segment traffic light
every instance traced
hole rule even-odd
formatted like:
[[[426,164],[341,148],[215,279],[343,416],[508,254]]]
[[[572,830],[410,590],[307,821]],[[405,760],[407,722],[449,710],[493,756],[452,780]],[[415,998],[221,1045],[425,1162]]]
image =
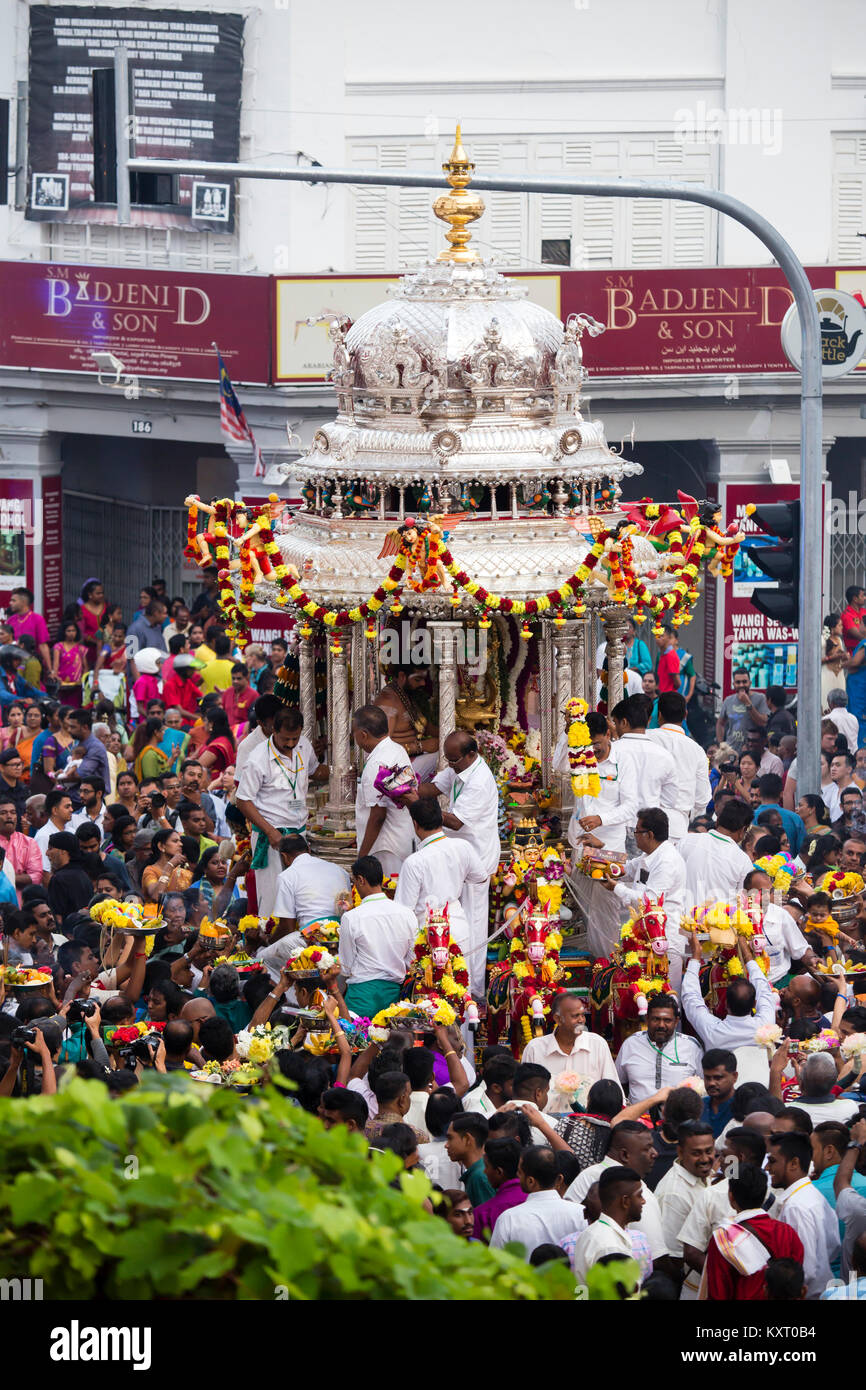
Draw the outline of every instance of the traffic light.
[[[756,588],[751,595],[751,604],[766,617],[784,627],[799,627],[800,565],[800,501],[757,505],[751,517],[756,527],[768,535],[778,539],[778,544],[749,546],[749,557],[760,570],[777,583],[777,588]],[[822,559],[819,555],[814,562],[819,565]]]

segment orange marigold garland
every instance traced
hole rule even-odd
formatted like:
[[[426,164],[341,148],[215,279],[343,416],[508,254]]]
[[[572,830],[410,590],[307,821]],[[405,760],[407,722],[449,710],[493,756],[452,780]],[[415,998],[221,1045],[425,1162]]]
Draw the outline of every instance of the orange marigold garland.
[[[586,610],[582,589],[603,557],[607,555],[613,600],[632,608],[639,622],[651,614],[657,629],[665,614],[676,626],[691,621],[691,608],[699,595],[695,586],[700,562],[708,547],[706,527],[690,522],[688,544],[684,546],[682,531],[673,529],[668,533],[668,552],[676,562],[667,569],[674,582],[668,594],[655,595],[634,571],[631,536],[605,531],[597,535],[585,559],[562,585],[536,599],[518,600],[490,592],[459,567],[447,546],[432,532],[425,537],[429,546],[424,576],[420,581],[405,578],[410,556],[398,553],[387,576],[366,601],[348,610],[331,610],[311,599],[281,558],[273,567],[273,577],[281,591],[275,601],[282,607],[290,602],[312,620],[332,629],[371,619],[389,599],[392,613],[401,611],[400,592],[405,582],[418,592],[438,586],[437,570],[440,563],[458,588],[463,589],[482,609],[481,625],[489,625],[492,610],[516,617],[533,618],[552,609],[559,615],[564,606],[580,617]],[[216,504],[215,537],[221,584],[220,604],[236,631],[231,634],[243,639],[247,619],[252,616],[251,566],[246,558],[249,542],[241,547],[241,603],[235,601],[229,577],[228,517],[236,504],[223,502]],[[269,504],[264,505],[255,515],[261,546],[269,560],[280,555],[271,524]],[[195,513],[191,508],[187,552],[193,543]],[[733,565],[735,546],[724,553],[727,566]]]

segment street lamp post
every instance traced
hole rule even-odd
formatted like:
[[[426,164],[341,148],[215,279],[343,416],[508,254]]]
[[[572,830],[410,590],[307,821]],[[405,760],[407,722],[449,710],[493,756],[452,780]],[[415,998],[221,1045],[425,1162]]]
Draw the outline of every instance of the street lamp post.
[[[821,654],[821,557],[823,540],[822,477],[822,375],[819,321],[813,293],[802,264],[778,230],[757,211],[725,192],[693,186],[632,179],[607,180],[576,177],[479,177],[472,177],[475,190],[554,194],[584,197],[660,198],[693,202],[712,207],[744,225],[766,246],[786,276],[798,310],[802,333],[800,491],[802,517],[800,544],[800,611],[798,675],[798,788],[807,793],[820,791]],[[118,143],[118,192],[127,187],[130,171],[193,174],[216,179],[260,179],[309,183],[440,188],[439,173],[402,171],[395,173],[309,167],[284,168],[243,164],[125,158],[125,149]]]

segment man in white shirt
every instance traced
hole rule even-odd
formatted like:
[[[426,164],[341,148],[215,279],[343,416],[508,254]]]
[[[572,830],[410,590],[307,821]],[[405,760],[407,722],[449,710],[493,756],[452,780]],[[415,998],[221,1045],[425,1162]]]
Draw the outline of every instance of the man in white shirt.
[[[258,916],[267,917],[273,913],[278,879],[283,867],[280,855],[280,843],[287,834],[303,834],[306,829],[308,770],[297,746],[302,732],[302,719],[299,711],[286,707],[275,716],[273,734],[251,754],[243,771],[238,789],[237,807],[254,828],[252,867],[255,873]]]
[[[45,809],[48,814],[48,820],[37,832],[34,839],[42,855],[44,872],[51,872],[51,867],[47,853],[48,841],[52,835],[73,829],[71,823],[75,814],[71,798],[68,792],[58,789],[48,793],[45,802]]]
[[[546,1146],[534,1146],[523,1151],[517,1173],[523,1190],[527,1194],[525,1202],[502,1212],[497,1218],[490,1240],[490,1248],[503,1248],[512,1242],[522,1245],[527,1263],[535,1249],[542,1244],[555,1244],[571,1232],[584,1230],[586,1220],[581,1205],[565,1201],[554,1188],[558,1171],[554,1151]]]
[[[748,1164],[760,1168],[764,1162],[766,1150],[763,1138],[758,1134],[742,1127],[735,1126],[726,1130],[720,1142],[720,1159],[724,1176],[699,1190],[698,1194],[677,1234],[677,1240],[682,1249],[689,1287],[698,1287],[711,1237],[715,1230],[731,1222],[728,1175],[734,1175]]]
[[[685,939],[679,930],[685,897],[685,866],[675,847],[668,840],[668,821],[666,813],[656,807],[645,807],[638,812],[635,834],[638,856],[629,860],[623,877],[613,885],[605,879],[599,881],[629,910],[638,907],[646,895],[664,907],[667,919],[666,934],[668,944],[669,978],[673,989],[678,990],[685,948]]]
[[[512,1099],[512,1088],[517,1062],[511,1053],[494,1051],[483,1065],[481,1082],[462,1096],[463,1111],[467,1113],[474,1112],[482,1114],[489,1120],[498,1110]]]
[[[365,753],[365,764],[357,785],[355,808],[356,839],[359,859],[374,853],[386,875],[400,874],[405,857],[411,854],[413,846],[412,822],[408,809],[375,789],[375,779],[381,767],[411,767],[411,762],[405,749],[388,736],[388,718],[384,710],[372,705],[365,705],[354,713],[352,725],[353,735],[357,746]]]
[[[442,812],[437,800],[419,799],[410,805],[411,820],[420,848],[406,858],[399,873],[395,901],[411,909],[421,927],[425,923],[428,898],[441,907],[447,903],[451,936],[466,958],[472,998],[476,1000],[484,998],[484,976],[487,940],[486,925],[482,935],[469,921],[462,905],[461,896],[467,883],[486,884],[489,878],[475,850],[466,839],[448,838],[444,834]]]
[[[772,989],[757,963],[747,942],[740,937],[740,948],[745,962],[748,979],[736,978],[726,987],[726,1017],[721,1019],[712,1014],[702,998],[700,983],[700,967],[703,957],[697,933],[692,932],[692,955],[682,981],[682,1004],[685,1015],[704,1045],[705,1050],[724,1049],[733,1051],[737,1048],[754,1044],[756,1030],[761,1026],[775,1023],[776,1004]]]
[[[572,1259],[572,1265],[575,1276],[581,1282],[585,1282],[588,1271],[605,1255],[616,1254],[634,1259],[629,1229],[640,1229],[647,1190],[635,1170],[627,1166],[614,1164],[607,1167],[598,1177],[601,1215],[583,1231],[576,1244]]]
[[[752,808],[738,799],[727,798],[718,812],[715,827],[707,832],[686,834],[678,843],[677,848],[686,870],[686,906],[691,911],[698,905],[711,900],[733,901],[743,888],[745,879],[752,869],[752,862],[740,847],[746,831],[752,822]]]
[[[281,933],[302,931],[312,922],[323,919],[339,920],[338,897],[351,891],[349,874],[340,866],[310,854],[306,841],[301,836],[287,836],[280,843],[280,853],[284,867],[278,878],[273,915],[277,920],[277,930]]]
[[[832,721],[847,740],[850,755],[856,756],[859,736],[859,720],[847,709],[848,701],[847,692],[843,689],[839,688],[830,691],[827,698],[828,712],[824,717]]]
[[[769,899],[773,890],[771,878],[764,871],[754,869],[744,878],[743,885],[750,901],[757,901],[762,907],[763,917],[762,930],[766,943],[770,966],[768,978],[773,986],[785,980],[790,972],[792,963],[802,961],[806,969],[811,970],[818,964],[818,958],[806,940],[790,912]]]
[[[799,1236],[804,1248],[803,1271],[809,1300],[819,1299],[832,1277],[831,1264],[840,1257],[841,1251],[837,1216],[827,1201],[815,1187],[808,1176],[812,1160],[812,1150],[809,1136],[796,1132],[771,1135],[768,1141],[767,1169],[773,1188],[777,1191],[776,1201],[770,1212],[771,1217],[792,1227]]]
[[[266,693],[258,698],[251,710],[255,716],[256,726],[238,743],[235,766],[235,781],[239,782],[241,774],[251,754],[269,738],[273,732],[273,722],[276,715],[284,706],[276,696],[270,693]],[[308,782],[312,782],[315,774],[320,766],[320,762],[306,733],[302,732],[297,745],[298,751],[303,758],[307,769]]]
[[[665,1087],[676,1088],[692,1077],[702,1075],[702,1050],[696,1040],[677,1031],[680,1014],[678,1003],[673,995],[655,994],[647,1001],[646,1030],[633,1033],[623,1043],[616,1057],[616,1071],[631,1104],[641,1103]]]
[[[344,913],[341,920],[339,951],[342,971],[347,981],[345,999],[350,1010],[364,1017],[371,1017],[398,999],[411,957],[418,926],[414,913],[407,906],[388,899],[382,890],[382,866],[374,855],[356,859],[352,867],[352,880],[361,900],[360,905]]]
[[[597,764],[600,787],[599,796],[576,796],[566,836],[575,853],[575,862],[579,859],[584,845],[620,853],[625,851],[626,831],[634,826],[638,808],[635,761],[627,759],[621,765],[618,753],[619,744],[611,741],[606,717],[596,712],[589,712],[586,722]],[[594,957],[608,956],[618,943],[623,914],[621,906],[599,883],[576,869],[570,877],[574,893],[586,923],[589,948]],[[553,771],[570,775],[567,734],[562,733],[554,751]]]
[[[646,737],[657,743],[669,753],[674,763],[674,804],[668,809],[669,827],[669,839],[676,844],[686,835],[690,821],[698,814],[704,814],[712,796],[707,755],[699,744],[684,731],[683,724],[686,714],[686,701],[680,693],[668,692],[660,695],[658,702],[659,727],[648,731]]]
[[[648,738],[647,727],[652,710],[652,702],[641,693],[622,701],[610,712],[618,736],[617,743],[618,760],[621,768],[632,767],[635,780],[635,794],[638,807],[660,808],[666,812],[677,807],[677,769],[672,756],[661,744]]]
[[[79,826],[86,824],[94,824],[102,837],[104,833],[105,801],[105,781],[100,777],[95,775],[82,778],[78,788],[83,808],[74,815],[69,827],[70,830],[77,830]]]
[[[447,798],[447,808],[443,813],[443,825],[446,837],[465,840],[474,848],[487,874],[492,875],[498,867],[501,852],[498,819],[499,795],[496,782],[486,763],[479,754],[476,739],[465,730],[457,730],[447,737],[443,746],[447,767],[417,790],[421,798],[435,798],[442,794]],[[487,938],[489,913],[489,881],[483,884],[467,883],[461,896],[461,902],[475,941]]]
[[[679,1233],[694,1206],[703,1200],[715,1158],[715,1141],[711,1126],[703,1121],[689,1120],[679,1126],[677,1156],[671,1167],[655,1188],[655,1194],[660,1206],[664,1233],[670,1256],[679,1261],[683,1261],[683,1248]],[[685,1276],[680,1295],[681,1299],[697,1299],[701,1279],[696,1271],[685,1267],[683,1271]]]
[[[566,1192],[566,1199],[580,1204],[594,1182],[601,1179],[602,1173],[608,1168],[619,1165],[633,1169],[642,1183],[643,1206],[640,1217],[633,1226],[647,1238],[654,1263],[668,1255],[667,1245],[663,1233],[660,1207],[654,1193],[647,1186],[644,1180],[652,1167],[656,1156],[651,1130],[638,1121],[625,1120],[613,1126],[607,1157],[599,1163],[591,1165],[580,1173]]]
[[[520,1063],[534,1063],[545,1067],[551,1075],[551,1090],[544,1110],[549,1113],[554,1113],[561,1109],[561,1097],[558,1102],[555,1085],[556,1077],[565,1072],[577,1072],[583,1081],[591,1083],[604,1078],[617,1081],[617,1071],[608,1044],[599,1035],[586,1030],[586,1010],[583,1000],[566,992],[555,996],[551,1004],[551,1019],[555,1025],[552,1032],[544,1037],[531,1039],[524,1048]]]

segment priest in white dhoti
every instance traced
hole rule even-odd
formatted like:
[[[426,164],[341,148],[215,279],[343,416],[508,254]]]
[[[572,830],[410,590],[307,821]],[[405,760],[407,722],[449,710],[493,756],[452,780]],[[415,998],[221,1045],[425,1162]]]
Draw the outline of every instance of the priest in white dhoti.
[[[298,746],[303,725],[300,713],[294,709],[284,709],[275,716],[272,735],[252,752],[245,765],[238,786],[237,807],[253,827],[252,840],[258,915],[268,918],[274,910],[278,881],[284,867],[278,845],[286,835],[304,835],[307,823],[308,768]]]
[[[618,744],[612,743],[605,716],[591,711],[587,716],[586,723],[597,762],[600,790],[597,796],[583,795],[576,797],[566,834],[576,863],[586,846],[622,853],[625,849],[626,830],[634,827],[639,804],[633,764],[627,761],[620,764],[617,752]],[[625,916],[621,904],[595,880],[580,872],[575,869],[571,878],[577,900],[586,923],[589,948],[595,957],[608,956],[619,941],[621,926]],[[554,752],[553,768],[556,773],[569,774],[567,734],[560,736]]]
[[[655,806],[638,810],[635,834],[639,855],[628,861],[623,878],[609,887],[612,894],[629,910],[640,905],[645,895],[658,903],[664,895],[662,904],[667,916],[666,934],[668,943],[669,979],[673,989],[678,992],[689,942],[679,929],[685,903],[686,885],[685,866],[675,847],[668,841],[668,821],[666,813]]]
[[[669,840],[677,845],[688,832],[689,824],[696,814],[704,814],[712,795],[709,777],[709,766],[706,752],[683,728],[686,711],[686,701],[680,693],[670,692],[660,695],[658,702],[659,727],[654,729],[648,729],[646,737],[667,751],[673,759],[675,769],[673,802],[666,807],[663,802],[642,804],[662,804],[668,813],[670,830]]]
[[[501,853],[499,830],[499,795],[496,782],[484,759],[480,756],[475,738],[467,730],[456,730],[447,737],[444,744],[446,767],[430,781],[419,786],[418,796],[424,800],[444,795],[447,807],[443,813],[443,826],[446,838],[463,840],[472,846],[488,876],[486,883],[466,882],[460,896],[460,901],[470,925],[473,940],[480,947],[481,939],[487,937],[489,916],[489,878],[497,869]]]
[[[352,727],[355,742],[365,755],[365,763],[357,784],[355,807],[355,817],[358,858],[373,854],[378,860],[385,875],[399,874],[404,858],[413,851],[412,821],[406,808],[376,787],[376,778],[382,768],[409,767],[410,759],[404,748],[389,736],[387,714],[377,706],[365,705],[354,713]]]
[[[637,695],[622,701],[610,712],[618,736],[616,742],[617,758],[621,769],[629,768],[634,776],[638,807],[659,807],[667,813],[677,808],[677,769],[673,758],[666,748],[648,737],[647,728],[652,709],[652,702],[645,695]]]
[[[443,815],[437,799],[419,797],[409,808],[420,849],[407,857],[400,869],[394,901],[409,907],[415,914],[420,927],[425,925],[427,899],[431,899],[439,906],[447,905],[452,938],[466,958],[473,1000],[484,999],[487,934],[486,921],[482,933],[469,921],[461,899],[467,884],[479,885],[488,884],[489,876],[475,849],[466,839],[448,838],[443,830]]]

